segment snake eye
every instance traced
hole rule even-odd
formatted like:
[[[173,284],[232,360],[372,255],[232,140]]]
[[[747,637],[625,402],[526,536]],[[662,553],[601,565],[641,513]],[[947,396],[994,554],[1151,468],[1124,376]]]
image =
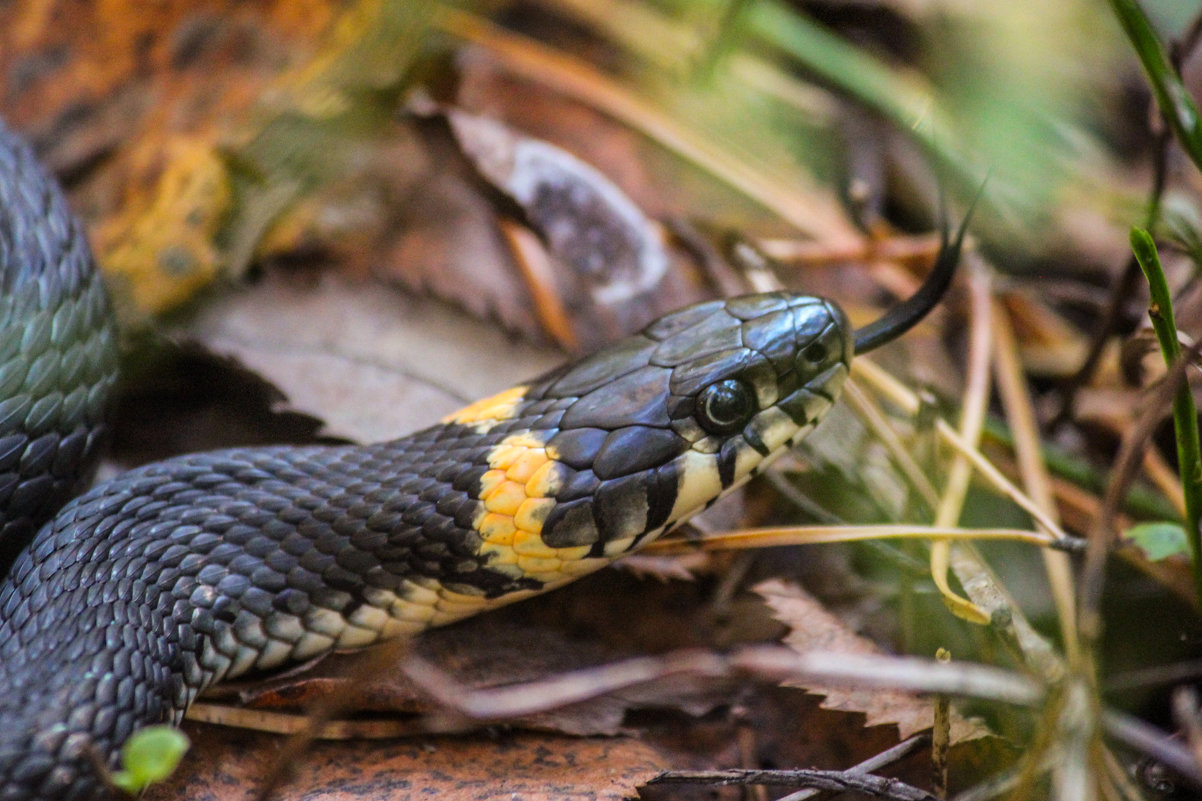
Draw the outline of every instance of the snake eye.
[[[726,434],[741,428],[756,412],[756,402],[754,393],[750,386],[744,382],[732,379],[726,379],[708,386],[698,395],[696,411],[697,420],[704,429],[713,434]]]

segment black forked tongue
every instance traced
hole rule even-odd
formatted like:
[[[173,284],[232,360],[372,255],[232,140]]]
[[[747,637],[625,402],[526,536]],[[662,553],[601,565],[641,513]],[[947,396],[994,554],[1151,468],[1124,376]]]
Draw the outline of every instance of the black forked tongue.
[[[925,281],[913,295],[886,313],[879,319],[856,331],[854,335],[854,352],[858,355],[872,350],[897,338],[908,331],[926,316],[929,312],[943,297],[951,283],[960,259],[962,245],[970,219],[981,194],[979,189],[953,239],[949,238],[949,232],[945,223],[941,232],[941,245],[933,268]]]

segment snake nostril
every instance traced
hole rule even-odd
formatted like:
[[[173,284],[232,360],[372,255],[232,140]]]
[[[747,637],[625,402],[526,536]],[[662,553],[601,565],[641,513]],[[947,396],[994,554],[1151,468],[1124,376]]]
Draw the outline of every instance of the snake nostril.
[[[804,349],[802,355],[805,360],[812,364],[819,364],[827,358],[828,354],[828,349],[822,342],[815,342]]]

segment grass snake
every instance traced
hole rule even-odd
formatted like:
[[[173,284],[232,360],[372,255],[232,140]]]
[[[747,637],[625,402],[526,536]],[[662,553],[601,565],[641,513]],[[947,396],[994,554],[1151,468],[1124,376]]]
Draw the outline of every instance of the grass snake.
[[[97,765],[114,766],[121,744],[140,726],[179,721],[198,692],[223,679],[423,630],[555,588],[646,544],[748,479],[807,434],[837,398],[854,353],[871,349],[908,329],[939,300],[954,271],[964,230],[944,247],[924,288],[875,323],[855,333],[835,303],[784,291],[706,302],[668,315],[607,348],[472,406],[419,433],[373,445],[238,448],[176,457],[136,468],[69,500],[87,481],[105,432],[104,413],[117,376],[116,329],[81,226],[26,144],[0,124],[0,555],[11,567],[0,585],[0,801],[99,798],[107,792]]]

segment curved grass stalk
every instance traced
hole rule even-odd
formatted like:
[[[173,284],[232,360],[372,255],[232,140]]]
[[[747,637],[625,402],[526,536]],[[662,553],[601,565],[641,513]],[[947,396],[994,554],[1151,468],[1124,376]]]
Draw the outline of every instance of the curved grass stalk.
[[[1202,603],[1202,447],[1200,443],[1197,410],[1188,381],[1181,381],[1173,396],[1173,415],[1179,468],[1186,509],[1185,530],[1191,553],[1195,590]],[[1152,238],[1148,232],[1139,228],[1133,228],[1131,234],[1131,246],[1149,284],[1151,302],[1148,312],[1166,363],[1170,368],[1183,357],[1173,313],[1171,294]]]
[[[785,546],[823,544],[881,539],[925,539],[955,541],[1006,541],[1023,543],[1046,548],[1058,548],[1061,541],[1043,532],[1023,529],[1003,528],[969,528],[954,526],[927,526],[903,524],[877,524],[873,525],[816,525],[749,528],[690,540],[676,537],[654,542],[642,549],[641,554],[671,555],[701,551],[732,550]]]
[[[969,341],[968,369],[959,433],[964,440],[974,443],[979,442],[988,408],[989,394],[991,335],[991,314],[988,277],[981,269],[970,272],[971,326]],[[954,592],[947,581],[951,568],[951,543],[945,539],[932,544],[930,559],[932,577],[950,610],[963,619],[983,625],[991,620],[987,610]],[[956,454],[948,471],[946,484],[934,520],[936,526],[955,525],[960,519],[972,474],[972,466],[963,454]]]

